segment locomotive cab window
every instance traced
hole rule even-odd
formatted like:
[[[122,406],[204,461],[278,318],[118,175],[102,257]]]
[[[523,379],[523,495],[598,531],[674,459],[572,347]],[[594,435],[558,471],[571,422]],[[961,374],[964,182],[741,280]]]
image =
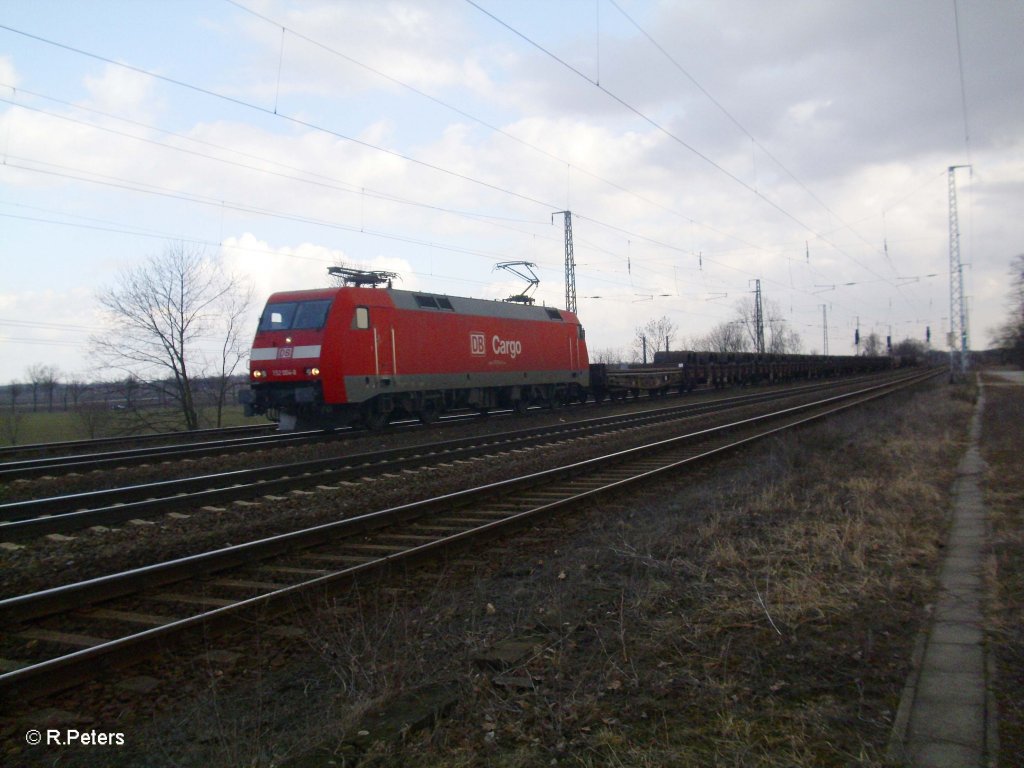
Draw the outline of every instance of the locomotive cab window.
[[[365,330],[370,327],[369,318],[369,309],[364,306],[356,306],[353,321],[353,329]]]
[[[269,331],[286,330],[290,328],[295,312],[297,304],[293,302],[288,303],[268,304],[261,316],[258,331]]]
[[[268,304],[261,316],[258,331],[271,331],[321,329],[324,324],[331,305],[331,300],[315,300],[303,302],[287,302]]]
[[[293,329],[319,329],[324,327],[331,304],[331,300],[318,300],[298,303],[292,326]]]

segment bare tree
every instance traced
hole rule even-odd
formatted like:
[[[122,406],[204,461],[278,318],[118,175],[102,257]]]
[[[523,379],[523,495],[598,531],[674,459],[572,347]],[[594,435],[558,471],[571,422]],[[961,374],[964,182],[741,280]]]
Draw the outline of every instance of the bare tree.
[[[84,393],[88,386],[87,382],[77,374],[70,374],[65,383],[63,391],[63,409],[66,411],[75,409],[79,404]]]
[[[22,383],[17,380],[11,380],[11,381],[8,387],[9,400],[10,408],[13,409],[15,408],[22,389]]]
[[[907,338],[893,345],[893,355],[903,358],[912,360],[923,361],[927,353],[927,347],[924,342],[916,339]]]
[[[207,373],[211,365],[202,344],[237,335],[236,325],[241,314],[238,305],[251,291],[236,277],[225,274],[217,260],[196,249],[191,249],[182,244],[170,244],[161,255],[151,256],[142,266],[123,270],[115,286],[104,291],[97,297],[118,332],[91,338],[98,357],[112,367],[145,380],[168,378],[172,383],[171,398],[182,415],[187,429],[199,428],[199,415],[193,381]],[[241,358],[221,367],[232,372]]]
[[[702,351],[720,353],[748,352],[752,350],[752,343],[749,336],[745,331],[743,321],[730,321],[718,324],[708,334],[694,338],[693,345],[695,351]]]
[[[671,347],[679,328],[667,315],[656,319],[651,319],[643,326],[636,328],[633,346],[633,360],[641,360],[643,352],[646,348],[647,359],[653,359],[654,352]]]
[[[43,364],[34,364],[27,369],[26,373],[32,389],[33,412],[38,410],[38,396],[41,389],[47,395],[48,403],[48,410],[53,411],[53,398],[56,385],[59,379],[59,370],[56,366]]]
[[[26,376],[31,389],[32,401],[32,412],[38,411],[38,395],[44,375],[45,366],[42,364],[35,364],[26,369]]]
[[[137,407],[137,400],[138,394],[143,385],[138,376],[132,374],[128,374],[121,383],[121,391],[123,392],[125,409],[132,410]]]
[[[1008,303],[1009,315],[1006,321],[997,328],[990,332],[996,346],[1004,351],[1005,356],[1019,365],[1024,366],[1024,254],[1018,254],[1011,263],[1011,288]]]
[[[252,298],[252,285],[242,287],[227,297],[223,308],[221,344],[213,378],[216,388],[216,426],[221,427],[224,408],[228,399],[231,377],[240,364],[248,357],[250,349],[250,341],[244,324]]]
[[[762,313],[765,337],[765,352],[772,354],[791,354],[798,353],[802,347],[802,342],[798,333],[790,327],[778,302],[770,299],[764,299]],[[755,298],[748,296],[740,300],[736,306],[738,320],[749,339],[749,349],[754,350],[756,337],[755,308]],[[746,349],[731,351],[746,351]]]
[[[609,364],[622,363],[627,361],[627,354],[625,350],[621,348],[599,348],[589,352],[589,358],[591,363],[600,363]]]
[[[882,356],[883,352],[883,344],[880,336],[876,333],[872,332],[862,339],[863,356],[872,357]]]
[[[766,344],[766,351],[771,354],[796,354],[802,351],[803,343],[799,333],[788,324],[779,305],[773,301],[768,301],[767,306],[767,324],[768,338]]]
[[[8,386],[9,402],[8,407],[3,409],[0,413],[0,440],[11,445],[17,444],[24,414],[17,407],[17,400],[21,390],[21,383],[13,379]]]

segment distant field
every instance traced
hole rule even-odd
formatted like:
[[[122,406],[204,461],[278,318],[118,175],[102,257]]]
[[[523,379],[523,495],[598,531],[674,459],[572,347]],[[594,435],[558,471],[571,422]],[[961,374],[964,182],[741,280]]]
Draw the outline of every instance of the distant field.
[[[86,419],[82,415],[72,411],[40,412],[20,412],[15,436],[12,429],[10,412],[0,412],[0,446],[19,445],[86,439],[90,438],[89,429]],[[184,430],[184,421],[171,411],[146,411],[146,416],[159,421],[162,427],[144,428],[136,417],[127,412],[112,410],[107,412],[93,413],[94,437],[104,437],[180,430]],[[244,418],[240,406],[234,405],[223,410],[222,425],[226,427],[266,423],[264,416]],[[203,428],[216,426],[216,411],[213,407],[202,409],[200,416]]]

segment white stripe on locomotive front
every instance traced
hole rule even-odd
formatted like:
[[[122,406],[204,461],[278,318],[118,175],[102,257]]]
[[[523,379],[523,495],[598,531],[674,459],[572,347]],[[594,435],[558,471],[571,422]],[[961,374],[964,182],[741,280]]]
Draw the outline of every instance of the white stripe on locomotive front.
[[[283,359],[300,359],[319,358],[321,354],[321,345],[307,345],[292,347],[292,354],[290,358],[280,358]],[[279,351],[280,347],[268,347],[264,348],[252,348],[250,358],[253,361],[262,361],[277,360],[279,356]]]

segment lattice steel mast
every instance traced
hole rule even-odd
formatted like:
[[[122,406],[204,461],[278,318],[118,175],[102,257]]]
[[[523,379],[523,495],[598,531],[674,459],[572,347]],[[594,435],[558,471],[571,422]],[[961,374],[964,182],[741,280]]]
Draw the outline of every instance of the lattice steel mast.
[[[827,318],[827,305],[821,305],[823,316],[823,354],[827,356],[829,353],[829,344]]]
[[[966,303],[964,293],[962,260],[961,262],[955,175],[955,169],[970,166],[958,165],[948,167],[949,209],[950,270],[950,331],[949,335],[950,357],[950,381],[966,375],[970,361]]]
[[[759,354],[765,354],[764,322],[761,288],[761,283],[760,279],[755,279],[755,305],[754,328],[754,336],[755,352]]]
[[[559,213],[564,214],[565,246],[565,309],[573,313],[577,313],[577,305],[575,275],[575,264],[574,260],[571,218],[571,211],[566,210],[552,214],[552,218]]]

